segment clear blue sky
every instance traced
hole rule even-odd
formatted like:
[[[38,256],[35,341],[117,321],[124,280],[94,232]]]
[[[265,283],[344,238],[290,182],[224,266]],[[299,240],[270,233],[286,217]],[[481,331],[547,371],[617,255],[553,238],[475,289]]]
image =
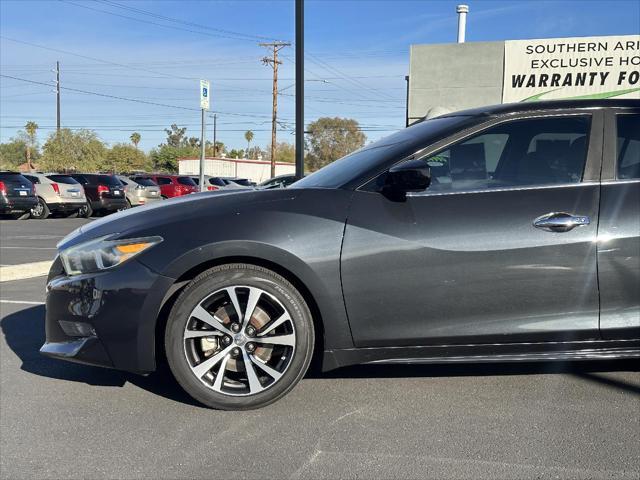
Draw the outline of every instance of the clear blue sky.
[[[188,135],[199,136],[198,78],[212,80],[213,109],[218,112],[218,138],[230,147],[244,148],[243,134],[248,128],[255,132],[254,143],[265,147],[270,142],[271,70],[259,61],[268,52],[257,45],[261,38],[294,41],[294,0],[270,1],[186,1],[68,0],[58,1],[0,0],[0,73],[50,85],[56,60],[60,60],[63,87],[171,106],[149,105],[62,89],[62,124],[71,128],[92,128],[109,144],[128,141],[130,133],[137,130],[142,136],[141,145],[146,151],[164,140],[163,128],[173,123],[188,127]],[[319,0],[306,2],[306,98],[306,122],[321,116],[343,116],[357,118],[371,140],[404,126],[405,79],[410,44],[453,42],[456,35],[456,1],[341,1]],[[466,41],[475,41],[640,33],[640,1],[617,1],[471,1]],[[6,141],[30,119],[41,125],[39,137],[42,144],[55,125],[55,97],[53,87],[0,77],[0,140]],[[294,48],[283,49],[280,76],[279,116],[283,122],[278,140],[293,142],[294,98]]]

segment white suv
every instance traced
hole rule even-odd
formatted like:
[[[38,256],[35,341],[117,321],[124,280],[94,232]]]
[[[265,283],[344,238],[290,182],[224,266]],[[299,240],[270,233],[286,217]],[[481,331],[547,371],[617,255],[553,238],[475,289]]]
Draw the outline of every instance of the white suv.
[[[29,173],[22,175],[33,183],[38,200],[38,204],[31,209],[31,218],[40,219],[45,219],[52,213],[62,213],[68,215],[76,213],[80,216],[86,216],[87,209],[86,208],[87,202],[82,185],[70,176],[63,174],[53,174]]]

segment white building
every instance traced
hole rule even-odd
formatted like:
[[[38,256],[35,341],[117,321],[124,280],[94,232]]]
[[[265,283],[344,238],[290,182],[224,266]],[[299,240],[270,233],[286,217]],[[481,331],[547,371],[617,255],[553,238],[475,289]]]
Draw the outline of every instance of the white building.
[[[270,179],[271,165],[269,161],[242,159],[216,158],[207,157],[204,162],[204,174],[212,176],[245,178],[257,183]],[[184,175],[198,175],[200,158],[178,158],[179,174]],[[295,174],[295,164],[287,162],[276,162],[276,176],[286,174]]]

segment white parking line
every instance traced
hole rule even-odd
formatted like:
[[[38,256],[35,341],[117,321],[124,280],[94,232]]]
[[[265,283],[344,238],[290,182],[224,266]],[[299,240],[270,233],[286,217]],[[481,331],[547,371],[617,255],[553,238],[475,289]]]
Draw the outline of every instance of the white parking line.
[[[0,303],[9,304],[16,304],[37,305],[42,305],[46,302],[27,301],[17,300],[6,300],[0,299]]]
[[[37,262],[0,267],[0,282],[3,282],[19,280],[43,276],[47,275],[52,264],[52,261],[43,261]]]
[[[0,246],[0,249],[16,249],[37,250],[58,250],[54,247],[38,247],[18,246]]]

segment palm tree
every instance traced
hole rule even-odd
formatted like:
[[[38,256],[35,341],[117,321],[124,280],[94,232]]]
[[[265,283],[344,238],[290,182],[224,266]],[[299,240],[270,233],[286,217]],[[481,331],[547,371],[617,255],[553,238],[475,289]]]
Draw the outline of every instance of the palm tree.
[[[27,165],[30,170],[35,170],[31,160],[32,154],[32,149],[34,149],[36,145],[36,137],[37,129],[39,128],[38,124],[32,121],[28,121],[25,126],[25,130],[27,134],[27,140],[28,138],[26,156]]]
[[[244,137],[246,139],[247,143],[247,157],[249,154],[250,144],[254,137],[254,133],[250,130],[249,130],[245,132]]]
[[[130,137],[131,142],[132,142],[137,150],[138,146],[138,145],[141,139],[141,135],[137,132],[133,132]]]

